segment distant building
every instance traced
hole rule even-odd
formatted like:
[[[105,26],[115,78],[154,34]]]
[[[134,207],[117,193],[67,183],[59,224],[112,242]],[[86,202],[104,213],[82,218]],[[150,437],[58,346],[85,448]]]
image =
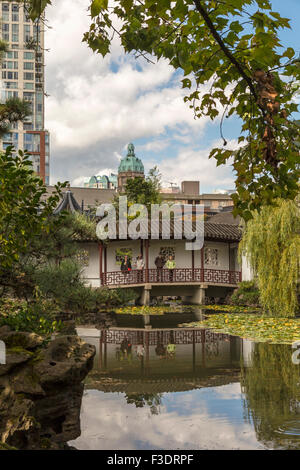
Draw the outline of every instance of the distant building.
[[[25,148],[32,156],[33,167],[35,171],[43,180],[47,184],[49,184],[49,168],[50,150],[49,135],[48,131],[27,131],[24,137],[25,143]]]
[[[128,179],[138,177],[145,178],[144,166],[140,158],[135,155],[135,150],[134,145],[130,143],[127,150],[127,154],[120,162],[118,170],[118,174],[111,173],[109,176],[105,175],[96,175],[86,179],[84,183],[84,188],[71,188],[76,199],[86,208],[87,206],[94,207],[104,202],[111,202],[116,192],[124,192],[126,184]],[[207,217],[225,211],[232,211],[233,207],[233,201],[230,194],[232,191],[226,190],[222,193],[218,192],[210,194],[200,194],[200,181],[195,180],[193,181],[183,180],[180,188],[171,183],[169,188],[162,188],[160,193],[163,202],[173,204],[177,203],[182,204],[199,205],[204,205],[204,212]]]
[[[92,176],[89,180],[84,183],[84,187],[87,188],[109,189],[115,189],[117,188],[118,176],[115,174],[111,173],[109,176],[105,175],[98,175]]]
[[[234,205],[231,195],[227,194],[202,194],[200,200],[200,204],[204,204],[204,211],[207,212],[211,212],[211,214],[217,213],[221,211],[228,210],[232,210]]]
[[[26,150],[32,154],[33,165],[36,172],[46,184],[49,184],[49,134],[44,127],[44,37],[44,24],[38,20],[31,22],[26,7],[22,2],[0,1],[1,39],[8,44],[8,51],[4,53],[1,63],[1,104],[9,98],[19,98],[29,102],[31,113],[24,122],[13,123],[11,130],[5,134],[0,142],[0,149],[4,150],[9,146],[13,145],[18,150]]]
[[[136,157],[134,145],[131,142],[128,146],[128,151],[126,156],[121,161],[118,170],[118,192],[124,192],[127,180],[133,178],[138,177],[145,178],[144,171],[144,167],[142,161]]]
[[[171,185],[168,187],[162,187],[160,192],[161,194],[178,193],[180,192],[180,187],[175,185]]]
[[[118,168],[118,174],[112,173],[108,176],[104,174],[95,175],[89,178],[84,181],[84,188],[109,189],[114,189],[120,192],[124,192],[126,183],[128,179],[138,177],[144,178],[144,167],[142,161],[136,157],[135,152],[134,146],[131,142],[128,146],[127,155],[121,161]]]
[[[213,194],[226,194],[230,195],[234,193],[236,191],[232,189],[218,189],[213,191]]]
[[[161,196],[164,202],[175,204],[175,203],[197,205],[197,204],[204,205],[204,212],[207,216],[211,216],[218,213],[222,211],[232,211],[233,207],[233,201],[230,195],[226,190],[225,194],[216,193],[210,194],[200,194],[200,181],[183,181],[181,184],[181,191],[177,192],[171,192],[162,191]]]

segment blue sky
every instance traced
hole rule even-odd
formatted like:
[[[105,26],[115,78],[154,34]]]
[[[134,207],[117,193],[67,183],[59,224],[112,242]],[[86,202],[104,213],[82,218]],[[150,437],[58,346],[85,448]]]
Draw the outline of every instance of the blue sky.
[[[193,113],[183,101],[184,92],[181,88],[180,77],[164,60],[154,65],[146,64],[143,59],[136,60],[124,54],[117,43],[113,45],[111,54],[104,59],[100,56],[93,54],[81,40],[83,34],[89,28],[88,8],[89,0],[54,0],[47,14],[51,29],[46,30],[46,47],[51,50],[46,56],[46,89],[50,96],[46,102],[46,125],[51,134],[51,145],[50,182],[69,180],[73,185],[82,186],[84,179],[93,175],[107,173],[111,170],[116,171],[120,158],[125,155],[127,143],[134,142],[137,155],[143,160],[146,171],[156,164],[162,172],[164,184],[179,183],[185,179],[200,180],[201,192],[209,192],[219,189],[234,188],[234,178],[230,167],[216,167],[215,161],[207,159],[211,148],[221,143],[218,121],[213,123],[207,119],[194,120]],[[300,53],[299,21],[300,17],[300,0],[273,0],[273,9],[291,19],[292,31],[282,31],[281,38],[284,47],[291,46]],[[223,133],[233,148],[239,135],[239,124],[236,119],[225,120]]]

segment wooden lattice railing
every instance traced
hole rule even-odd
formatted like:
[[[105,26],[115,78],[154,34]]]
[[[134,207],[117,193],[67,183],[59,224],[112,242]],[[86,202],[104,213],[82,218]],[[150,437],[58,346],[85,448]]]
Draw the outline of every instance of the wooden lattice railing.
[[[165,269],[132,270],[127,272],[117,271],[102,273],[102,285],[113,286],[140,284],[148,283],[153,284],[178,283],[195,283],[200,282],[215,284],[226,284],[237,285],[241,280],[241,272],[237,271],[210,269],[191,268],[177,268],[173,270]]]

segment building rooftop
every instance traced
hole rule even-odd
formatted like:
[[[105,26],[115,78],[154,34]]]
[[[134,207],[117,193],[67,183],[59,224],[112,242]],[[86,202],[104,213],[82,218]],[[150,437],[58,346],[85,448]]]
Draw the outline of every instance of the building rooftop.
[[[240,222],[240,218],[239,216],[235,217],[233,216],[232,212],[226,211],[224,211],[210,217],[208,221],[210,223],[217,224],[234,225],[239,226]]]
[[[134,149],[134,146],[131,142],[128,146],[128,149],[127,156],[122,159],[118,168],[118,173],[126,172],[130,172],[143,173],[144,175],[144,167],[142,161],[138,158],[136,157]]]
[[[112,202],[113,198],[116,193],[116,190],[112,189],[85,188],[80,187],[70,187],[69,189],[73,194],[74,197],[81,207],[83,200],[84,209],[87,209],[90,205],[90,207],[94,207],[102,203],[107,203]],[[55,186],[47,186],[47,192],[49,196],[55,191]]]
[[[204,193],[200,195],[200,198],[206,200],[204,199],[215,200],[232,200],[232,199],[231,195],[227,194],[213,193]]]
[[[104,375],[97,371],[92,371],[86,385],[88,389],[93,389],[100,390],[107,393],[115,392],[124,393],[135,395],[140,394],[151,394],[162,393],[179,392],[196,389],[219,386],[237,382],[239,381],[240,370],[234,368],[224,369],[219,369],[207,370],[207,375],[200,377],[192,372],[185,373],[185,376],[176,375],[172,377],[159,377],[135,378],[135,379],[123,377],[110,377],[109,374]]]

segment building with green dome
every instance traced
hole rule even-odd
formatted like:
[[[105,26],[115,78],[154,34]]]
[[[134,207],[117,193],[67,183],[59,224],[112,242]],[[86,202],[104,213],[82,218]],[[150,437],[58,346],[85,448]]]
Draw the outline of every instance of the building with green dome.
[[[84,182],[84,187],[87,188],[108,189],[116,189],[117,187],[117,175],[112,173],[109,176],[105,175],[95,175],[87,179],[88,180]]]
[[[135,152],[134,146],[131,142],[128,146],[127,156],[122,159],[118,168],[118,191],[124,192],[126,183],[128,178],[140,177],[144,178],[144,167],[142,161],[136,157]]]

